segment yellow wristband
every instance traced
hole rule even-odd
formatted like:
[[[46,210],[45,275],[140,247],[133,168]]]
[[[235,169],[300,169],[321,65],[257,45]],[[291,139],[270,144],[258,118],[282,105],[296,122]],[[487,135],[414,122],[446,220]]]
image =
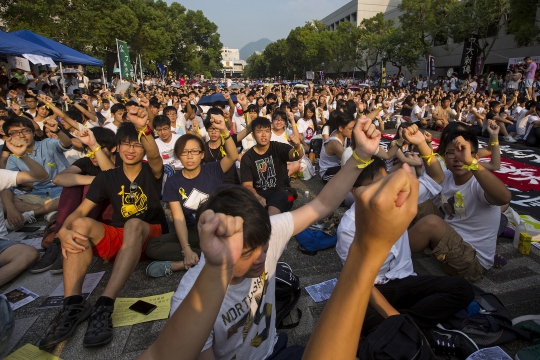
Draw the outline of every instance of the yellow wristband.
[[[420,158],[425,159],[426,159],[426,163],[429,167],[431,162],[431,160],[437,155],[432,151],[434,150],[432,150],[430,155],[428,155],[424,156],[420,155]]]
[[[356,153],[357,152],[353,151],[352,156],[356,161],[360,163],[357,167],[359,169],[363,169],[365,168],[375,160],[371,159],[367,161],[362,160]]]
[[[298,127],[298,124],[296,123],[292,125],[295,127]]]
[[[491,146],[495,146],[499,145],[499,141],[495,141],[490,143]]]
[[[12,153],[11,156],[14,156],[19,159],[24,157],[27,156],[27,153],[22,154],[24,155],[19,155],[21,156]]]
[[[471,171],[479,170],[479,167],[477,159],[473,159],[470,165],[463,165],[462,168]]]
[[[89,148],[86,154],[86,158],[87,157],[91,159],[93,159],[95,158],[95,154],[101,149],[101,146],[97,145],[99,146],[93,151],[90,149]]]

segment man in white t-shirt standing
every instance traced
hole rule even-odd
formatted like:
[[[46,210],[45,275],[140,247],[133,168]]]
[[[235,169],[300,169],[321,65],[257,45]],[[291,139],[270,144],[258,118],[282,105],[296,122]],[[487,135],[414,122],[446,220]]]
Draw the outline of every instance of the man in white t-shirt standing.
[[[39,257],[38,253],[35,248],[6,239],[7,234],[1,200],[0,201],[0,265],[0,286],[2,286],[10,281],[35,262]],[[27,143],[21,139],[11,137],[5,140],[5,144],[12,154],[20,159],[27,167],[29,171],[13,171],[0,169],[0,191],[14,186],[15,188],[18,184],[33,183],[45,180],[48,176],[47,171],[39,164],[27,155]]]
[[[290,351],[295,353],[286,353],[293,358],[300,358],[302,353],[301,349],[278,348],[275,343],[286,335],[276,333],[275,273],[278,260],[290,238],[310,225],[333,212],[343,200],[361,171],[357,165],[366,166],[379,146],[380,133],[367,117],[357,121],[354,132],[357,146],[353,158],[344,165],[342,169],[322,190],[315,200],[296,210],[269,217],[266,211],[248,190],[238,187],[225,188],[210,196],[208,200],[200,206],[197,212],[198,217],[216,213],[235,221],[242,221],[244,245],[241,258],[234,267],[233,274],[213,327],[199,358],[230,359],[266,359],[276,355],[285,356],[284,352]],[[203,254],[197,266],[189,269],[182,279],[177,291],[171,301],[171,313],[174,313],[191,289],[200,273],[205,269],[205,258]],[[207,252],[213,249],[202,249]]]

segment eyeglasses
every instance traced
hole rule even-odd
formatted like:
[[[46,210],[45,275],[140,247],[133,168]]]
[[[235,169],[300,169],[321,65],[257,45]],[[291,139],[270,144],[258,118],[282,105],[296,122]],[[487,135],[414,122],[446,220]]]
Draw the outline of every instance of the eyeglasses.
[[[136,199],[135,196],[138,189],[138,186],[136,182],[132,182],[130,185],[129,189],[129,193],[128,198],[124,201],[129,204],[134,204]]]
[[[133,147],[135,149],[142,149],[144,148],[141,143],[135,143],[121,142],[120,145],[122,146],[129,147],[127,148]]]
[[[195,155],[199,155],[203,153],[203,151],[201,150],[184,150],[181,154],[181,156]]]
[[[13,131],[7,134],[11,137],[16,136],[18,136],[27,135],[32,133],[32,130],[31,130],[27,128],[17,131]]]
[[[445,156],[449,159],[453,159],[456,158],[456,153],[454,152],[445,152]],[[473,156],[477,153],[475,152],[471,152],[471,156],[472,154]]]

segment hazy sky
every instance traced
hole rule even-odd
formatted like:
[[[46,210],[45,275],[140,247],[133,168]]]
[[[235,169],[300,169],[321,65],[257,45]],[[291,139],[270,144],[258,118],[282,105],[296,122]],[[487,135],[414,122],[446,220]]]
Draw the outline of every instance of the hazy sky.
[[[287,36],[291,29],[304,25],[307,20],[321,19],[351,0],[215,0],[176,0],[189,10],[202,10],[205,16],[217,25],[223,45],[227,47],[240,49],[249,42],[256,41],[262,38],[267,38],[273,41]],[[165,0],[170,4],[173,0]]]

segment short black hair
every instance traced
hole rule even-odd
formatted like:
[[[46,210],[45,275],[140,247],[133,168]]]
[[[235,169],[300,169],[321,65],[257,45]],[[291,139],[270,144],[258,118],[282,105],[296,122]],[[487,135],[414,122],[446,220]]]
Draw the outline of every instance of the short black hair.
[[[6,120],[3,125],[2,128],[5,134],[9,136],[8,134],[11,127],[23,127],[31,129],[34,134],[34,126],[31,120],[30,120],[24,116],[15,116]]]
[[[277,101],[277,96],[273,93],[269,93],[266,97],[266,101],[271,100]]]
[[[246,113],[253,112],[259,113],[259,107],[257,105],[251,104],[247,107]]]
[[[154,129],[160,126],[171,126],[171,120],[165,115],[158,115],[154,117],[153,122],[153,127]]]
[[[167,115],[167,113],[171,111],[175,112],[175,114],[177,113],[177,109],[173,106],[167,106],[163,109],[162,113],[163,115]]]
[[[118,128],[115,139],[117,145],[120,145],[120,143],[125,142],[139,142],[138,132],[136,129],[134,124],[130,122],[123,122]]]
[[[83,118],[82,113],[73,109],[65,112],[66,116],[67,116],[72,119],[81,124],[83,123]]]
[[[115,133],[111,130],[107,128],[95,127],[90,129],[93,133],[97,143],[102,147],[107,148],[110,152],[116,146],[115,135]]]
[[[288,120],[287,115],[284,110],[275,110],[272,116],[272,121],[279,117],[280,118],[283,120],[284,120],[285,124],[288,124]]]
[[[204,154],[205,146],[205,145],[203,141],[200,137],[193,134],[188,133],[181,136],[176,142],[174,148],[174,153],[178,159],[184,150],[186,145],[189,140],[193,140],[197,141],[200,147]]]
[[[219,189],[208,197],[207,200],[201,203],[195,214],[197,223],[202,213],[207,210],[211,210],[215,213],[221,213],[229,216],[240,217],[243,219],[243,237],[244,241],[243,248],[252,251],[267,244],[270,238],[271,232],[271,225],[270,218],[267,211],[259,202],[251,192],[243,187],[235,185]]]
[[[258,117],[251,122],[252,132],[254,133],[257,128],[263,128],[261,129],[271,128],[271,124],[269,120],[266,118],[262,117]]]
[[[122,104],[118,103],[112,106],[110,110],[111,110],[111,114],[115,114],[117,111],[122,110],[126,111],[126,107]]]
[[[363,169],[357,178],[353,186],[354,187],[360,187],[365,181],[370,180],[372,181],[380,172],[383,168],[386,172],[386,165],[385,161],[380,158],[376,156],[372,156],[373,162],[369,164],[366,168]]]

